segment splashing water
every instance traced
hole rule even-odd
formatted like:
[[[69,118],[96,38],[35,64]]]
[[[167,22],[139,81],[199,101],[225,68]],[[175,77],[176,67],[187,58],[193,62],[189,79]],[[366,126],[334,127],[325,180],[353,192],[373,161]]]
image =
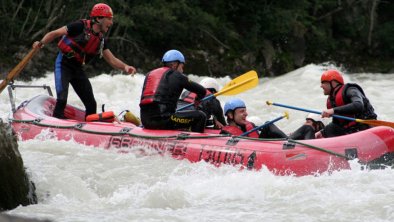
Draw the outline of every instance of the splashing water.
[[[394,173],[392,169],[369,171],[363,171],[357,161],[351,162],[352,170],[346,170],[327,175],[298,177],[274,175],[264,168],[260,171],[241,171],[231,166],[223,166],[218,168],[203,162],[190,164],[187,160],[181,161],[165,156],[141,156],[132,153],[120,154],[110,150],[96,149],[71,142],[56,141],[44,133],[45,141],[35,140],[19,142],[19,149],[23,157],[25,166],[36,184],[39,204],[21,207],[6,213],[15,215],[60,221],[248,221],[394,221]],[[265,100],[311,109],[322,110],[325,105],[325,98],[320,87],[320,76],[325,66],[309,65],[276,78],[261,78],[259,86],[237,96],[246,102],[250,119],[259,124],[282,115],[284,111],[289,111],[291,119],[278,121],[277,126],[288,133],[299,127],[303,123],[307,113],[265,105]],[[112,76],[104,74],[91,79],[96,99],[99,106],[106,103],[106,109],[119,113],[126,109],[131,110],[134,114],[139,115],[139,101],[144,75],[138,74],[134,77],[119,75]],[[381,120],[394,121],[394,74],[383,74],[362,73],[358,74],[344,74],[345,82],[356,82],[362,86]],[[36,89],[17,89],[15,98],[18,104],[44,91]],[[6,90],[0,96],[0,117],[6,120],[10,115],[10,107]],[[22,83],[30,85],[49,84],[54,90],[52,73],[45,77]],[[69,103],[83,108],[82,103],[70,87]],[[229,76],[216,79],[223,86],[230,80]],[[204,77],[190,75],[191,79],[198,82]],[[222,105],[231,97],[219,96]]]

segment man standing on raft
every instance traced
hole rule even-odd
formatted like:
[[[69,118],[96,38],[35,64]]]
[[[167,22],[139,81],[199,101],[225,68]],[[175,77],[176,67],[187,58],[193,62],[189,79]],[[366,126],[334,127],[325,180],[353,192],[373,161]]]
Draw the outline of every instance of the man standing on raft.
[[[126,72],[130,74],[135,74],[136,70],[133,66],[129,66],[114,56],[108,47],[103,35],[108,32],[113,23],[113,13],[111,7],[101,3],[94,5],[90,13],[90,19],[84,19],[76,21],[55,30],[49,32],[39,41],[34,42],[33,48],[42,48],[46,44],[51,42],[57,38],[63,36],[58,44],[60,51],[55,62],[55,83],[57,96],[57,100],[53,115],[54,117],[64,119],[64,112],[67,102],[69,84],[71,84],[77,94],[84,104],[86,111],[85,117],[96,112],[97,106],[92,87],[90,82],[84,71],[83,64],[88,63],[96,56],[103,57],[108,64],[115,68]]]

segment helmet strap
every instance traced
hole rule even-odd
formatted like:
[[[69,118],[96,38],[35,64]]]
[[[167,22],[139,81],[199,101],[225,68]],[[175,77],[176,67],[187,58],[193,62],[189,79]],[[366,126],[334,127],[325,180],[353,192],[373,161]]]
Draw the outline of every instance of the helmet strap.
[[[171,61],[173,62],[163,62],[164,66],[168,67],[172,69],[177,70],[177,67],[178,69],[180,63],[175,61]]]
[[[230,111],[227,111],[226,115],[228,120],[234,121],[234,111],[232,110],[228,110]]]
[[[180,62],[178,61],[176,61],[176,68],[175,68],[177,71],[180,64]]]
[[[337,87],[339,90],[338,86],[339,87],[343,84],[340,84],[340,83],[336,81],[337,83],[338,84],[334,87],[332,83],[334,82],[332,81],[330,81],[330,85],[331,89],[330,91],[330,95],[334,95],[335,91],[337,91]]]
[[[332,83],[334,82],[332,81],[330,81],[330,85],[331,89],[330,91],[330,95],[334,95],[335,88]]]
[[[97,17],[91,17],[90,21],[91,19],[91,23],[92,25],[95,24],[99,23],[97,19]]]

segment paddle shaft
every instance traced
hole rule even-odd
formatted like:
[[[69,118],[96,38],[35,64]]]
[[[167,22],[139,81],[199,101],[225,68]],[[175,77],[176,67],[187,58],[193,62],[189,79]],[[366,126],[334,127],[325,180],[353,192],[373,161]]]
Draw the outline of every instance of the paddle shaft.
[[[233,85],[226,87],[220,91],[214,94],[209,95],[205,97],[200,102],[208,100],[220,95],[225,94],[239,88],[240,87],[246,85],[251,82],[256,81],[256,77],[258,79],[257,75],[254,77],[252,77],[243,81],[239,83],[236,83]],[[190,104],[186,105],[177,109],[176,111],[180,111],[189,107],[193,106],[195,104]],[[246,88],[242,91],[245,91],[250,88],[255,87],[254,83],[253,86],[249,88]],[[242,77],[241,75],[240,77]],[[237,78],[239,78],[238,76]]]
[[[259,130],[282,119],[286,117],[286,115],[282,116],[281,116],[274,119],[260,126],[254,128],[246,132],[245,132],[239,136],[246,136],[251,133],[255,131]]]
[[[35,47],[37,48],[34,48],[23,58],[21,62],[14,67],[9,73],[5,79],[0,83],[0,93],[3,91],[10,81],[11,82],[14,78],[18,77],[17,76],[24,68],[34,55],[38,52],[39,48],[40,47]]]
[[[270,105],[273,105],[286,108],[302,111],[311,113],[320,114],[320,115],[323,113],[315,110],[306,109],[292,106],[291,106],[278,103],[271,102]],[[357,121],[357,119],[349,117],[337,115],[333,114],[332,117],[337,118],[338,118],[351,121]]]

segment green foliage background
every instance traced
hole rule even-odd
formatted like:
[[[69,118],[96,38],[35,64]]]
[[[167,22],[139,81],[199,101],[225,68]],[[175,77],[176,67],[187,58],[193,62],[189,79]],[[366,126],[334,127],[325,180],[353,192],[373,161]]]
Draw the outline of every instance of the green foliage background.
[[[186,73],[215,76],[234,75],[253,69],[266,76],[280,75],[310,63],[332,62],[354,71],[375,72],[393,72],[394,38],[394,2],[385,0],[259,0],[252,1],[218,0],[213,1],[203,0],[109,0],[104,2],[111,6],[115,14],[113,26],[107,36],[111,50],[115,55],[142,72],[146,72],[160,65],[160,59],[165,51],[174,48],[178,49],[184,53],[187,60]],[[92,6],[100,1],[60,0],[0,0],[0,51],[0,72],[3,77],[11,68],[17,64],[35,40],[40,40],[45,33],[80,18],[87,18]],[[44,48],[23,71],[21,78],[27,78],[43,75],[47,71],[52,71],[57,50],[55,41]],[[104,62],[96,62],[87,66],[88,74],[93,75],[113,70]]]

